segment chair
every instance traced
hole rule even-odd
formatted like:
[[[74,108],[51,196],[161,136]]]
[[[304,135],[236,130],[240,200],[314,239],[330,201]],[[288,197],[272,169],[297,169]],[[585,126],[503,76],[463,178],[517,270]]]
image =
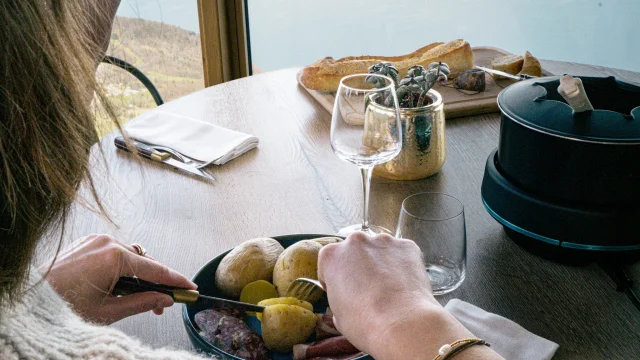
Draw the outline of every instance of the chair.
[[[131,64],[121,59],[111,56],[106,55],[102,60],[102,62],[116,66],[125,70],[131,74],[139,80],[146,88],[150,93],[154,100],[158,107],[164,103],[164,102],[160,94],[149,78],[145,75],[141,71]]]

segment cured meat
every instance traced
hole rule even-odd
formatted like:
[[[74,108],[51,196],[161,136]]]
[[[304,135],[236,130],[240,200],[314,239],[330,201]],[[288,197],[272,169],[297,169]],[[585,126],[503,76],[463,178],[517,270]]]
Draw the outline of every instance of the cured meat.
[[[318,318],[317,322],[316,331],[316,339],[320,340],[327,338],[342,335],[336,328],[333,322],[333,319],[331,315],[323,314],[316,314]]]
[[[201,330],[201,335],[208,341],[215,346],[230,354],[249,360],[269,360],[268,352],[261,337],[257,334],[251,331],[241,318],[243,313],[225,310],[220,311],[216,310],[205,310],[196,314],[194,318],[196,323]]]
[[[338,355],[352,354],[360,351],[354,346],[343,336],[338,336],[336,337],[329,338],[309,344],[298,344],[294,346],[293,355],[294,360],[303,360],[318,357],[327,357],[332,358]]]

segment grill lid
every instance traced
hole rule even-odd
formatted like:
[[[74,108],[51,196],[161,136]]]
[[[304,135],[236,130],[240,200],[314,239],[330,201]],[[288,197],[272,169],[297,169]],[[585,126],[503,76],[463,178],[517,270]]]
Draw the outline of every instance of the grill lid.
[[[535,78],[513,84],[500,93],[497,100],[499,106],[503,113],[514,121],[538,131],[570,139],[589,142],[624,144],[640,144],[640,86],[634,85],[617,80],[613,77],[580,77],[590,101],[596,110],[578,113],[574,113],[571,108],[557,91],[560,81],[560,75],[551,77]]]

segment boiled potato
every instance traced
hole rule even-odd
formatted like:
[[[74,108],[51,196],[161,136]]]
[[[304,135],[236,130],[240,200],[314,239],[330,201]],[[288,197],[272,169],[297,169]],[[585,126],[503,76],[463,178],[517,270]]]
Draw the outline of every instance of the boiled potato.
[[[223,258],[216,271],[215,278],[216,285],[226,296],[236,299],[240,296],[242,289],[249,283],[259,280],[263,280],[271,282],[273,274],[273,270],[279,256],[283,252],[284,248],[276,240],[269,238],[257,238],[245,242],[235,248]]]
[[[268,306],[265,308],[261,325],[262,333],[265,344],[270,350],[281,353],[287,353],[292,351],[294,345],[303,343],[314,333],[317,319],[316,315],[313,312],[299,306],[280,304]]]
[[[337,243],[343,240],[342,238],[334,237],[321,237],[323,238],[319,238],[311,239],[314,241],[319,243],[323,246],[334,243]]]
[[[306,278],[317,279],[317,264],[318,254],[323,245],[313,240],[304,240],[296,243],[286,249],[280,254],[273,271],[273,283],[281,297],[285,296],[289,285],[297,278],[304,277]],[[317,292],[319,293],[315,296],[307,301],[314,303],[322,296],[322,292]]]
[[[313,312],[313,305],[306,301],[291,297],[275,297],[277,298],[266,299],[259,302],[258,305],[266,307],[272,305],[281,304],[299,306]],[[257,317],[260,321],[262,318],[262,313],[256,313]]]
[[[245,303],[256,304],[266,299],[278,298],[278,294],[274,285],[264,280],[259,280],[250,283],[245,286],[242,290],[240,296],[240,301]],[[247,314],[251,316],[257,315],[255,314],[257,313],[248,311]]]

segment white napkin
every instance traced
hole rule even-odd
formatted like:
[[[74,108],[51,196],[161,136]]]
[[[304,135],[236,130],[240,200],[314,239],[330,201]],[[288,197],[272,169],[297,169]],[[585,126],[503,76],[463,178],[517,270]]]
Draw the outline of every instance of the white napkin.
[[[536,335],[528,331],[514,322],[498,315],[488,312],[478,307],[458,299],[451,299],[444,308],[449,312],[461,323],[476,336],[488,342],[491,346],[491,348],[507,360],[548,360],[552,358],[560,345]]]
[[[192,118],[172,113],[161,111],[151,111],[131,120],[124,130],[133,138],[142,142],[169,147],[191,158],[210,164],[221,165],[256,147],[259,141],[257,137],[218,126]]]

